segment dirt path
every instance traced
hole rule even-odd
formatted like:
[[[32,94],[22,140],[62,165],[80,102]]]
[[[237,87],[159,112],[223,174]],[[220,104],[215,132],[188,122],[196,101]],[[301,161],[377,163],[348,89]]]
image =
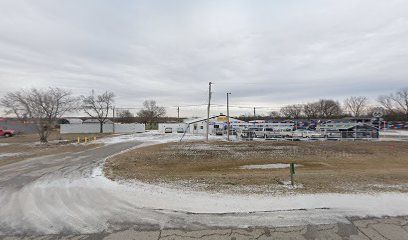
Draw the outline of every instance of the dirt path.
[[[308,196],[293,200],[300,208],[285,205],[288,199],[272,199],[266,196],[261,198],[252,198],[245,196],[224,196],[177,192],[169,189],[140,184],[129,184],[113,182],[101,176],[101,165],[106,157],[130,148],[142,145],[141,141],[127,141],[77,153],[68,153],[31,159],[0,167],[0,238],[7,236],[45,235],[51,238],[63,236],[85,236],[97,238],[131,229],[141,231],[180,229],[191,231],[220,228],[233,228],[254,227],[267,228],[329,224],[351,224],[346,215],[365,214],[367,209],[376,209],[376,196],[357,196],[368,208],[359,212],[355,209],[347,209],[347,203],[343,209],[333,208],[319,208],[320,202],[309,204]],[[384,201],[396,203],[384,212],[399,211],[404,203],[398,202],[401,196],[381,196]],[[357,198],[352,196],[344,202]],[[126,239],[117,236],[116,239]],[[385,205],[381,201],[378,205]]]

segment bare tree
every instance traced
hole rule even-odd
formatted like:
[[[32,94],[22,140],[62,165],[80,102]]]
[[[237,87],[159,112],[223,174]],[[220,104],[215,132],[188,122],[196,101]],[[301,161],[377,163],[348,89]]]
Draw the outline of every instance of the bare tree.
[[[345,110],[346,110],[351,113],[354,117],[359,117],[363,115],[366,111],[368,106],[368,98],[364,96],[354,96],[347,98],[344,102]]]
[[[315,103],[318,110],[318,117],[323,118],[331,118],[340,116],[342,114],[342,110],[340,104],[336,101],[328,99],[322,99]]]
[[[390,96],[391,98],[395,103],[397,110],[403,114],[404,114],[405,119],[408,120],[408,88],[404,88],[402,89],[401,89],[394,94],[391,94]]]
[[[29,118],[35,122],[37,132],[38,132],[41,142],[46,142],[58,118],[61,118],[65,113],[75,110],[77,99],[72,97],[70,91],[57,88],[39,89],[33,88],[29,90],[23,90],[15,92],[9,92],[1,99],[0,103],[6,110],[6,114],[13,114],[18,118]]]
[[[385,109],[389,112],[394,112],[395,110],[393,101],[389,95],[380,95],[377,100],[378,103]]]
[[[134,115],[128,110],[124,110],[118,113],[118,121],[122,122],[123,123],[130,123],[134,122],[135,118],[134,120]]]
[[[403,88],[401,89],[395,93],[388,95],[383,95],[379,96],[377,100],[381,106],[387,110],[391,113],[398,113],[403,115],[406,120],[408,120],[408,88]]]
[[[296,119],[301,117],[302,116],[302,112],[303,106],[300,104],[296,104],[292,105],[288,105],[280,109],[281,114],[285,117],[288,118]]]
[[[317,102],[314,102],[310,103],[304,104],[303,108],[303,112],[306,118],[310,119],[317,118],[318,118],[319,114],[319,104]]]
[[[165,116],[166,112],[165,108],[163,107],[157,106],[156,101],[152,100],[145,100],[143,103],[143,109],[139,111],[137,115],[143,123],[148,124],[151,126],[158,118]]]
[[[106,92],[100,95],[95,96],[93,91],[91,95],[87,96],[81,96],[82,100],[82,108],[87,115],[98,120],[100,124],[100,133],[103,133],[103,125],[107,119],[109,114],[109,111],[113,108],[114,98],[115,96],[113,92],[110,92],[106,91]]]
[[[272,111],[270,112],[268,117],[275,119],[280,118],[281,117],[279,112],[275,111]]]
[[[15,115],[18,119],[26,118],[25,114],[28,112],[24,110],[27,109],[27,102],[21,100],[25,99],[25,95],[23,96],[24,93],[20,91],[17,92],[9,92],[2,98],[0,103],[5,109],[4,111],[6,115]]]

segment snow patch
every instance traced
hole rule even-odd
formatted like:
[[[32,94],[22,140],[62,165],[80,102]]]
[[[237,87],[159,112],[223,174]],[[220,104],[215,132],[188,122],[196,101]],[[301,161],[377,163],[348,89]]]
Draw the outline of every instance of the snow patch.
[[[12,157],[16,156],[23,155],[22,153],[1,153],[0,155],[0,159],[8,157]]]
[[[403,136],[408,137],[408,130],[384,130],[379,132],[380,136]]]
[[[139,133],[124,135],[117,136],[108,138],[104,138],[96,141],[96,143],[110,144],[114,144],[124,142],[134,141],[151,142],[159,143],[178,142],[182,138],[183,134],[179,133],[164,134],[160,133],[156,130],[152,130],[154,131],[150,131],[143,133]],[[182,141],[196,141],[205,140],[205,136],[201,134],[197,135],[198,134],[185,134]],[[226,137],[218,136],[211,136],[210,134],[209,139],[212,140],[222,140]]]
[[[138,208],[161,209],[175,211],[183,211],[197,213],[220,213],[243,212],[266,211],[280,211],[298,209],[311,209],[324,208],[335,209],[342,212],[346,216],[380,216],[387,215],[392,216],[408,214],[408,194],[392,192],[369,194],[340,194],[336,193],[316,194],[296,194],[292,195],[276,196],[265,194],[237,194],[215,193],[181,190],[162,186],[139,182],[118,182],[112,181],[102,176],[98,170],[90,178],[86,178],[74,180],[61,179],[61,180],[41,184],[35,186],[44,189],[52,189],[56,187],[64,191],[75,192],[75,189],[97,189],[105,194],[105,196],[113,196],[121,201],[115,204],[123,203],[126,206],[134,206]]]

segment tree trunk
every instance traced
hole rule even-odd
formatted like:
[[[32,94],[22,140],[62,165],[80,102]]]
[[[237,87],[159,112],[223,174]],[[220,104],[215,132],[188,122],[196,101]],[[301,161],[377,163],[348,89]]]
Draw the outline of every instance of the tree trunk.
[[[48,141],[46,137],[45,136],[41,136],[40,138],[40,142],[45,143],[49,142]]]
[[[47,135],[46,135],[44,130],[42,130],[39,134],[40,138],[40,142],[43,143],[47,143],[48,142],[47,137]]]
[[[100,133],[103,133],[103,122],[100,122]]]
[[[47,143],[48,141],[47,139],[48,135],[46,134],[46,130],[44,126],[41,126],[37,129],[38,133],[38,134],[40,138],[40,142],[43,143]]]

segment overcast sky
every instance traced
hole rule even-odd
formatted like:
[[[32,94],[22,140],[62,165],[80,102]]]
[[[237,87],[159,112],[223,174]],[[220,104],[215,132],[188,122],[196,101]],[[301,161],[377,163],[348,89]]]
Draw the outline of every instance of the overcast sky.
[[[272,109],[258,108],[263,111],[268,111],[286,104],[307,102],[321,98],[332,98],[340,100],[351,95],[366,95],[373,99],[379,94],[391,92],[408,85],[408,0],[251,0],[243,1],[177,0],[159,1],[51,0],[0,0],[0,97],[6,92],[22,88],[52,86],[70,89],[76,94],[88,94],[93,88],[97,92],[112,91],[117,95],[116,105],[120,107],[139,107],[144,99],[154,99],[168,108],[169,115],[175,115],[175,106],[206,104],[209,80],[215,83],[213,96],[215,104],[225,104],[225,92],[231,92],[231,105],[267,107]],[[205,108],[181,107],[182,115],[204,115]],[[232,113],[250,113],[251,109],[233,108]],[[215,108],[214,112],[226,112]]]

